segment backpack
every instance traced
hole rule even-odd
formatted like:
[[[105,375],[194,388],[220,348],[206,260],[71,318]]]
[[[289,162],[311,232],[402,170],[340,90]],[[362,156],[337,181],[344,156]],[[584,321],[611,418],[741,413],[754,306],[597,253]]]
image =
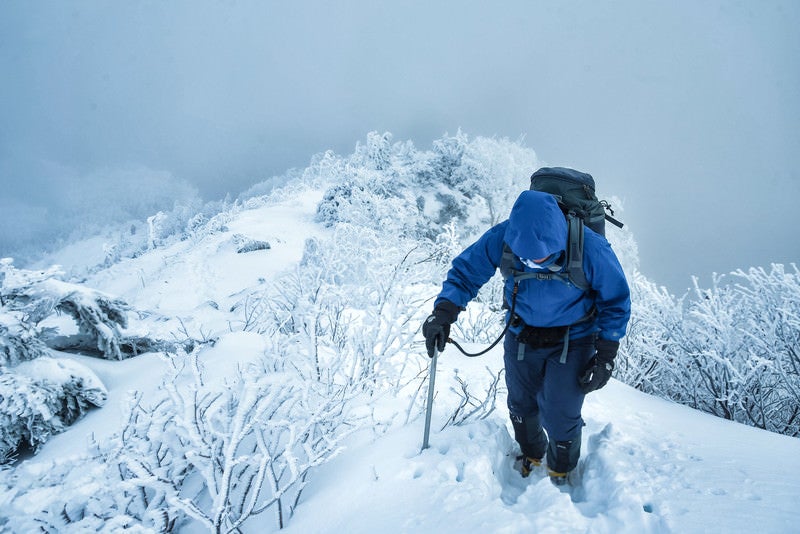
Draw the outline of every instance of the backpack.
[[[565,269],[561,272],[538,273],[524,272],[517,268],[519,261],[505,243],[500,268],[504,279],[513,276],[515,282],[527,279],[552,280],[556,279],[585,291],[590,288],[583,269],[583,230],[585,225],[601,235],[605,236],[605,220],[621,228],[624,224],[613,218],[613,210],[608,202],[598,200],[595,191],[595,181],[590,174],[563,167],[543,167],[532,174],[530,190],[542,191],[555,196],[568,221],[568,243],[566,249]]]

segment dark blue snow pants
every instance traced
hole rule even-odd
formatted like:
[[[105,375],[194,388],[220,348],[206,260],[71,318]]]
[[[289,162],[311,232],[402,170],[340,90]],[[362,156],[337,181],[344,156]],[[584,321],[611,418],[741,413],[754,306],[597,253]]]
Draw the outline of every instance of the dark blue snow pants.
[[[584,424],[581,414],[582,405],[585,397],[579,386],[578,377],[595,352],[595,335],[569,341],[565,362],[563,356],[563,343],[555,346],[535,349],[524,344],[524,352],[520,354],[520,345],[515,335],[507,333],[504,344],[504,356],[508,394],[508,406],[515,434],[524,455],[541,459],[547,454],[547,466],[555,472],[568,472],[576,467],[580,454],[581,430]]]

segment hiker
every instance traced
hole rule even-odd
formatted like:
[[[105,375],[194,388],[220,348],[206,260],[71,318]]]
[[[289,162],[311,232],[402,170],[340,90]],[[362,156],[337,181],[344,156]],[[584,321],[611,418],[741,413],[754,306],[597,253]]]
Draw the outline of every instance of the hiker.
[[[630,292],[621,265],[605,237],[581,224],[583,243],[581,268],[586,287],[582,288],[563,275],[567,268],[569,223],[555,195],[530,189],[520,194],[507,219],[491,228],[453,260],[446,280],[422,329],[429,356],[444,349],[451,325],[503,262],[504,250],[509,250],[518,269],[518,292],[514,295],[515,277],[507,277],[504,293],[507,305],[512,304],[506,318],[509,322],[504,344],[504,358],[509,412],[516,440],[521,448],[520,470],[525,477],[546,458],[547,472],[556,486],[566,483],[568,474],[576,467],[580,456],[582,420],[581,411],[585,395],[604,386],[611,376],[620,339],[625,333],[630,314]],[[594,183],[591,176],[571,169],[555,168],[543,171],[591,180],[592,194]]]

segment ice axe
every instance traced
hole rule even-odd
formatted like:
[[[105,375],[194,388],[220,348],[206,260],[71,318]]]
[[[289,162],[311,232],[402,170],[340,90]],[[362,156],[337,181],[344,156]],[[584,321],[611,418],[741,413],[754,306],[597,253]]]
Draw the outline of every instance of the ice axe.
[[[423,451],[429,447],[429,440],[431,417],[432,408],[434,393],[434,389],[437,361],[439,352],[436,347],[434,347],[429,370],[429,376],[428,393],[426,409],[426,415],[422,449]]]

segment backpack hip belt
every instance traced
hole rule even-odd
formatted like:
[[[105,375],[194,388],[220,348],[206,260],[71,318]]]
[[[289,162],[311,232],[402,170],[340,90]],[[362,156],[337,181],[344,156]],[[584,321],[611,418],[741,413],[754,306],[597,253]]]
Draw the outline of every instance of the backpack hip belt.
[[[543,327],[538,327],[525,325],[517,336],[517,340],[535,349],[556,346],[562,343],[569,329],[569,326]]]
[[[594,319],[597,311],[595,306],[593,305],[589,312],[580,319],[571,325],[550,327],[537,327],[528,325],[524,323],[519,315],[515,314],[509,318],[509,325],[516,327],[521,326],[522,328],[516,338],[519,343],[517,359],[520,361],[524,360],[524,355],[526,346],[534,349],[553,347],[563,343],[563,348],[558,362],[562,364],[566,363],[567,355],[569,348],[569,339],[571,327]]]

